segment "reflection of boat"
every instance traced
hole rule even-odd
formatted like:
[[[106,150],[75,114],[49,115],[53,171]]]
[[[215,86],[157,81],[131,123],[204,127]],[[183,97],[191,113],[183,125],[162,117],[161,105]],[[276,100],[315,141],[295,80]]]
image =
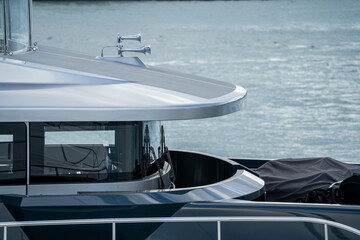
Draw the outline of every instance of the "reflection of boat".
[[[218,81],[145,66],[138,58],[106,57],[95,58],[63,50],[33,45],[31,38],[30,8],[31,1],[5,0],[1,2],[0,38],[1,42],[0,81],[0,208],[3,213],[0,217],[0,221],[12,221],[139,217],[204,216],[308,216],[341,222],[357,228],[360,210],[359,206],[322,205],[264,202],[264,181],[251,169],[259,166],[264,162],[256,161],[233,160],[187,151],[168,151],[165,142],[165,133],[160,121],[211,117],[224,115],[240,110],[247,93],[243,88]],[[160,227],[159,223],[143,224],[134,223],[116,226],[116,236],[127,239],[162,238],[213,238],[216,234],[207,224],[165,224]],[[223,237],[243,236],[249,240],[253,235],[259,238],[271,235],[278,239],[294,231],[300,232],[292,239],[306,239],[312,236],[323,236],[323,229],[315,224],[289,223],[282,225],[275,223],[247,223],[238,227],[231,223],[223,228],[232,227],[224,233]],[[9,234],[24,239],[65,239],[97,239],[111,236],[111,229],[104,225],[76,226],[29,227],[9,229]],[[329,235],[333,238],[351,239],[356,235],[330,227]],[[117,46],[120,54],[126,49]],[[278,228],[282,230],[274,234],[273,228]],[[119,42],[127,38],[118,36]],[[147,52],[147,48],[137,50]],[[262,231],[255,231],[260,227]]]

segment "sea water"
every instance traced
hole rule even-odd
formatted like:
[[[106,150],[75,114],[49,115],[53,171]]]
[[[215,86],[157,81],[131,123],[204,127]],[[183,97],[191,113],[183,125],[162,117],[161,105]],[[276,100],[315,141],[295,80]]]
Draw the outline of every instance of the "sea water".
[[[245,87],[248,91],[246,108],[234,114],[208,119],[164,122],[167,145],[171,148],[193,150],[223,156],[253,158],[320,157],[327,156],[343,161],[360,162],[360,1],[354,0],[290,0],[277,1],[231,1],[197,2],[127,2],[101,1],[79,2],[33,2],[33,38],[40,45],[46,45],[69,49],[97,56],[103,46],[116,43],[116,33],[133,34],[141,32],[144,44],[152,43],[152,56],[139,56],[146,64],[190,73],[233,83]],[[116,54],[116,50],[107,50],[109,54]],[[140,46],[129,42],[126,46]]]

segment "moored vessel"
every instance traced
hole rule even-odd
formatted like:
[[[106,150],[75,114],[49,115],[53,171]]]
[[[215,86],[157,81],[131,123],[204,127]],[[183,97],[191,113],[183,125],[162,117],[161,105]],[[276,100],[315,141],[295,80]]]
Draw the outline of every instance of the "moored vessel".
[[[117,36],[116,48],[119,56],[107,57],[101,54],[97,58],[64,50],[34,45],[31,35],[31,1],[4,1],[2,5],[0,70],[2,74],[1,80],[0,105],[1,184],[0,189],[1,208],[5,213],[1,221],[17,221],[112,218],[158,217],[196,215],[205,216],[230,213],[238,216],[243,214],[300,215],[313,214],[338,221],[342,219],[350,225],[360,212],[357,206],[340,207],[265,203],[265,183],[255,172],[240,161],[182,150],[168,150],[162,121],[192,119],[220,116],[240,110],[246,97],[246,90],[239,86],[214,80],[147,66],[137,58],[122,57],[123,52],[131,51],[148,52],[150,48],[124,49],[121,42],[132,39],[138,40],[140,36]],[[22,227],[15,232],[25,239],[59,239],[69,238],[86,239],[110,238],[111,230],[106,226],[83,226]],[[173,225],[169,227],[155,223],[148,224],[133,223],[116,226],[116,237],[128,239],[155,239],[159,236],[169,236]],[[207,225],[190,225],[194,239],[213,235],[212,230],[207,230]],[[321,231],[316,227],[309,230],[306,224],[300,226],[288,224],[288,232],[298,228],[302,233],[301,238]],[[248,224],[240,230],[248,239],[254,232],[254,226]],[[185,226],[176,226],[177,234],[171,237],[180,237]],[[265,224],[263,236],[268,234],[269,226]],[[344,237],[354,236],[340,231]],[[227,233],[230,238],[234,230]]]

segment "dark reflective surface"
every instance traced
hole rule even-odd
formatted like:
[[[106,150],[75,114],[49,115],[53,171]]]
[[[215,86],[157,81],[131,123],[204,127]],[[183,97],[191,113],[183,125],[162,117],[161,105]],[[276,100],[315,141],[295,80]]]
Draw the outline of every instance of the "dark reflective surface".
[[[230,200],[226,202],[208,203],[192,203],[188,204],[183,207],[172,216],[177,217],[221,216],[268,216],[291,217],[310,217],[324,219],[345,224],[358,229],[360,228],[360,206],[325,205],[315,204],[299,204],[283,203],[255,202],[234,200]],[[221,239],[225,240],[236,239],[252,240],[253,239],[266,240],[270,239],[283,240],[293,239],[298,240],[308,239],[315,240],[321,240],[325,239],[324,226],[319,224],[295,222],[221,222]],[[165,223],[154,232],[147,240],[164,239],[170,239],[174,240],[187,239],[217,239],[217,232],[216,222],[209,223]],[[351,240],[360,239],[355,234],[333,227],[328,227],[328,239],[337,240]]]
[[[136,179],[141,177],[141,173],[140,162],[142,158],[142,124],[138,122],[97,122],[71,123],[60,122],[56,123],[30,123],[31,151],[31,182],[77,182],[81,181],[100,182]]]
[[[21,123],[1,123],[0,126],[0,185],[7,184],[25,184],[25,177],[26,155],[26,131],[25,124]]]

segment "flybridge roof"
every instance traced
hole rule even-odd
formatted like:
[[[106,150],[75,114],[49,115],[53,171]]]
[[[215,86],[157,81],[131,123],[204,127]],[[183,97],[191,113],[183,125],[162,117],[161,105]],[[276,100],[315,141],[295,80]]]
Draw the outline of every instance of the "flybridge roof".
[[[146,68],[119,63],[99,60],[89,56],[47,47],[40,47],[37,51],[17,55],[0,57],[0,121],[4,122],[35,121],[139,121],[162,120],[177,120],[212,117],[223,115],[240,110],[246,94],[245,89],[235,85],[197,76],[150,67]]]

